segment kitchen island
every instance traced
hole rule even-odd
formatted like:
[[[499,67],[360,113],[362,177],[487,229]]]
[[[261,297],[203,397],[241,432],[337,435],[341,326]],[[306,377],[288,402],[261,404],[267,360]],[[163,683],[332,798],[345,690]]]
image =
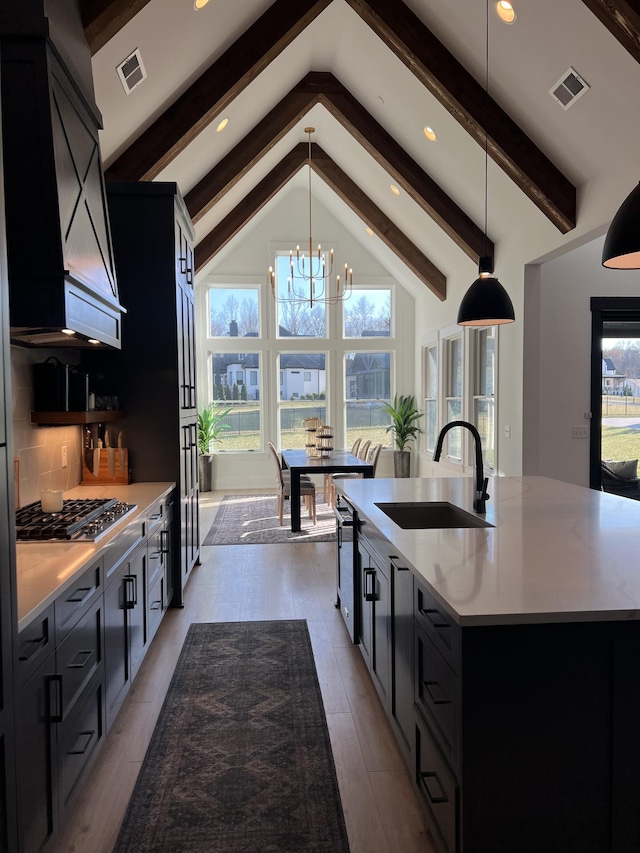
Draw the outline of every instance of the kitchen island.
[[[640,507],[637,502],[543,478],[498,478],[490,482],[485,527],[403,530],[378,507],[382,503],[445,502],[473,513],[473,483],[469,478],[348,481],[337,489],[358,513],[358,559],[355,571],[357,640],[407,761],[439,850],[467,853],[640,851],[640,569]]]

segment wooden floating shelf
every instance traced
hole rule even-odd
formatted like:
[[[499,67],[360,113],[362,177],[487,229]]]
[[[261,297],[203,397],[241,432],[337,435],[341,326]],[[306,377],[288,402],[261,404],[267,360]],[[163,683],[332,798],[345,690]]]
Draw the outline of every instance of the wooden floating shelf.
[[[54,426],[61,425],[77,425],[95,423],[104,423],[118,420],[124,417],[124,412],[121,410],[95,410],[91,411],[84,411],[74,412],[70,411],[50,412],[31,411],[31,424]]]

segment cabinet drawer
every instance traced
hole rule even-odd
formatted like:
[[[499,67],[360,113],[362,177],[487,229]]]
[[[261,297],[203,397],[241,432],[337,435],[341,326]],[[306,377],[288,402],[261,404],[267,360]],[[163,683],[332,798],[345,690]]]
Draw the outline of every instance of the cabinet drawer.
[[[155,582],[149,589],[147,602],[148,614],[148,634],[149,640],[154,636],[162,619],[163,613],[163,585],[164,579],[162,574],[157,577]]]
[[[18,635],[18,672],[19,682],[22,686],[36,671],[40,665],[54,650],[55,635],[54,626],[54,608],[52,604]]]
[[[124,560],[145,538],[146,518],[138,517],[128,525],[108,543],[104,550],[105,580],[105,587],[109,585],[120,569]]]
[[[163,528],[157,528],[155,533],[151,534],[147,544],[147,565],[148,581],[149,587],[153,586],[164,571],[164,545]]]
[[[437,601],[435,597],[417,581],[415,585],[414,614],[417,622],[440,651],[455,672],[459,672],[460,634],[460,629],[453,619]]]
[[[61,678],[62,686],[62,719],[64,720],[79,694],[102,662],[103,638],[103,622],[102,599],[99,599],[57,648],[57,670]]]
[[[147,521],[147,535],[151,534],[164,522],[166,515],[165,498],[161,498],[154,503],[147,511],[146,515]]]
[[[73,627],[81,617],[93,604],[98,597],[102,595],[103,587],[103,566],[102,559],[99,559],[76,580],[73,585],[56,599],[55,606],[56,642],[59,643]]]
[[[62,823],[83,772],[89,765],[104,737],[104,690],[103,686],[104,672],[101,666],[88,684],[68,718],[58,729],[59,809]]]
[[[449,770],[428,727],[417,717],[416,722],[416,781],[422,800],[431,819],[430,829],[439,849],[445,853],[456,853],[458,848],[456,843],[459,814],[459,790],[454,777]]]
[[[426,634],[416,624],[415,637],[415,666],[414,699],[416,705],[423,713],[427,721],[435,723],[441,736],[441,744],[445,753],[454,766],[457,766],[459,754],[459,724],[460,716],[459,679]]]

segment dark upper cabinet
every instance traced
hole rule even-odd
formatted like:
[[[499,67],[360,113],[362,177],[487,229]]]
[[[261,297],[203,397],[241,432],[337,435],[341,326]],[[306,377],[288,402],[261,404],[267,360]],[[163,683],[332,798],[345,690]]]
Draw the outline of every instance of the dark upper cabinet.
[[[98,138],[100,118],[73,81],[49,40],[43,37],[2,36],[2,111],[12,340],[29,344],[69,344],[69,337],[59,333],[66,326],[80,333],[73,342],[74,346],[92,337],[111,346],[120,347],[120,307]]]

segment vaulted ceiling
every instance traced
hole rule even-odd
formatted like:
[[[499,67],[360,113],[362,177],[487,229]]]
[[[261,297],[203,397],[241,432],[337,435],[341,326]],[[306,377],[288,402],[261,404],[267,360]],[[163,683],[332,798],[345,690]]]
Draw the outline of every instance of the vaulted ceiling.
[[[441,300],[446,295],[446,274],[464,258],[476,261],[509,233],[540,227],[556,246],[580,228],[581,201],[589,198],[589,185],[610,168],[629,173],[629,190],[636,177],[635,125],[640,87],[640,3],[617,0],[513,0],[518,19],[505,26],[483,0],[313,0],[212,0],[199,12],[189,0],[82,0],[85,34],[92,51],[96,99],[104,121],[101,143],[108,179],[177,181],[197,229],[197,270],[204,270],[271,200],[298,182],[307,158],[304,127],[314,125],[313,165],[321,200],[365,242],[364,225],[372,229],[383,254],[389,251]],[[590,90],[566,112],[547,92],[571,66],[589,83]],[[126,96],[114,68],[138,47],[149,78]],[[422,131],[427,124],[437,132],[438,142],[428,142]],[[230,118],[226,130],[215,132],[222,117]],[[485,155],[489,160],[485,208]],[[390,182],[400,190],[400,196],[390,194]],[[588,225],[600,224],[591,212]]]

